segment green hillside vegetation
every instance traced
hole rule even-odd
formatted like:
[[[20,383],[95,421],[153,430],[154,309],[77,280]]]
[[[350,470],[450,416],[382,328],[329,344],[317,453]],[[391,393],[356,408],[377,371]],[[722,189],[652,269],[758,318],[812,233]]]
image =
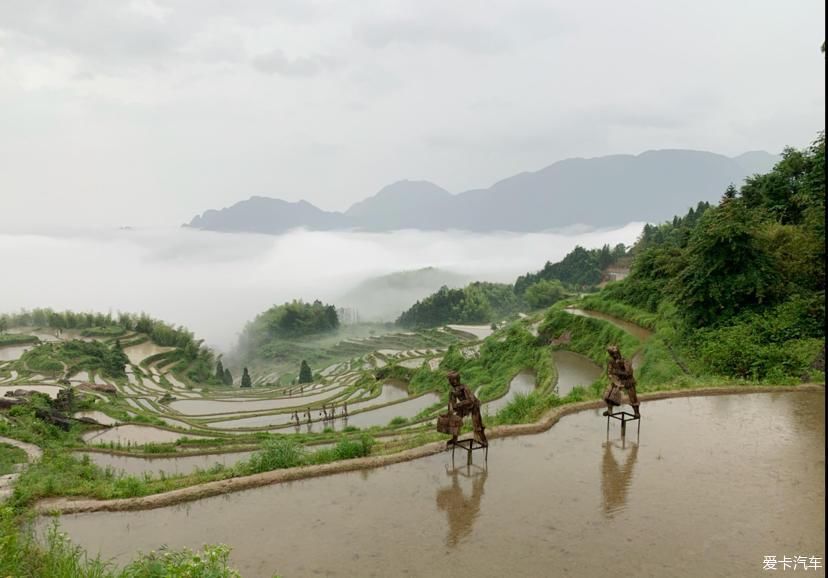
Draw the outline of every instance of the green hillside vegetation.
[[[26,351],[16,363],[19,367],[46,373],[56,374],[64,371],[69,375],[85,370],[91,372],[101,371],[105,376],[116,378],[125,376],[125,367],[129,360],[117,342],[111,346],[99,341],[68,340],[70,341],[44,343],[30,350]]]
[[[410,328],[433,327],[450,323],[465,323],[474,324],[485,323],[494,319],[502,318],[517,312],[521,307],[521,302],[514,293],[511,285],[485,282],[474,282],[461,289],[450,289],[444,286],[435,293],[416,303],[400,315],[396,324]]]
[[[114,316],[110,313],[77,312],[69,311],[58,312],[48,308],[37,308],[30,311],[24,310],[17,313],[8,313],[0,314],[0,324],[9,327],[23,327],[61,329],[80,329],[83,336],[102,337],[118,337],[129,331],[146,334],[158,345],[178,347],[199,346],[201,342],[196,340],[191,332],[182,327],[175,327],[165,322],[155,319],[144,313],[136,314],[121,312]]]
[[[241,337],[242,344],[247,347],[256,347],[274,339],[289,339],[305,337],[321,333],[335,331],[339,326],[339,320],[334,306],[324,304],[317,300],[312,303],[306,303],[300,300],[296,300],[280,305],[274,306],[260,314],[252,321],[247,324]]]
[[[558,263],[547,263],[541,271],[520,276],[513,285],[496,283],[474,282],[461,289],[450,289],[446,286],[416,303],[400,315],[396,322],[400,326],[411,328],[435,327],[453,323],[481,324],[505,319],[521,311],[543,309],[579,291],[594,291],[603,279],[605,269],[628,256],[624,245],[620,244],[613,249],[606,245],[599,249],[590,250],[577,246]]]
[[[655,313],[670,346],[680,351],[695,371],[753,380],[771,379],[816,378],[824,367],[825,267],[825,144],[824,133],[806,150],[785,149],[782,159],[769,174],[751,176],[739,190],[730,186],[716,207],[702,205],[670,223],[647,228],[634,249],[635,257],[629,278],[609,285],[590,305],[599,310],[639,309],[643,315]]]
[[[603,271],[618,260],[626,255],[626,249],[622,243],[611,249],[609,245],[605,245],[600,249],[588,249],[578,246],[565,256],[560,262],[554,263],[547,262],[543,269],[535,273],[529,273],[518,278],[514,285],[515,294],[524,295],[529,288],[540,281],[550,281],[554,280],[578,290],[586,290],[598,285],[602,280]]]
[[[149,339],[158,345],[176,348],[161,355],[155,361],[163,360],[165,364],[174,364],[175,372],[194,383],[224,385],[224,379],[217,379],[214,373],[216,362],[214,353],[188,330],[153,318],[144,313],[136,314],[121,312],[117,314],[67,311],[58,312],[48,308],[38,308],[30,311],[24,310],[17,313],[0,314],[0,325],[7,327],[30,327],[35,329],[80,330],[81,335],[106,341],[112,345],[111,349],[117,348],[119,337],[124,346]],[[123,368],[118,372],[118,362],[112,362],[111,353],[99,348],[106,347],[99,341],[82,341],[72,340],[54,344],[43,344],[27,352],[17,363],[34,370],[56,373],[65,369],[71,372],[82,370],[101,370],[111,377],[124,377]],[[37,337],[25,336],[29,340],[37,341]]]

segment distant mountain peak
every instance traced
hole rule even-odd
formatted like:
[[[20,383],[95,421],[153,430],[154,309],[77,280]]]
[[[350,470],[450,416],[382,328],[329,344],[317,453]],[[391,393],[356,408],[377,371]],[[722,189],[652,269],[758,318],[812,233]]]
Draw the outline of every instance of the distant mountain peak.
[[[620,154],[589,158],[572,158],[559,161],[533,172],[523,172],[496,182],[490,188],[470,190],[454,195],[430,181],[405,179],[389,184],[372,196],[351,206],[345,213],[323,211],[305,200],[290,202],[259,195],[220,210],[208,210],[192,219],[189,226],[207,230],[267,233],[276,234],[299,227],[317,230],[350,229],[389,231],[402,229],[533,232],[565,229],[577,223],[592,227],[616,226],[635,221],[660,222],[702,201],[717,201],[730,183],[738,185],[749,175],[769,171],[780,158],[763,151],[751,151],[731,157],[705,151],[681,149],[653,149],[636,155]]]

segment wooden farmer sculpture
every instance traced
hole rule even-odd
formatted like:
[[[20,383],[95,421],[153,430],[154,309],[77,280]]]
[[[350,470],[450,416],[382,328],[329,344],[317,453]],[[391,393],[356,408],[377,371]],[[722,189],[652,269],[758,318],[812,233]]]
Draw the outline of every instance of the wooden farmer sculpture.
[[[437,423],[438,431],[451,434],[452,438],[447,442],[447,446],[456,445],[463,420],[467,416],[471,416],[474,432],[474,440],[484,447],[488,446],[487,440],[480,410],[480,402],[468,386],[461,383],[459,373],[451,372],[448,376],[448,380],[451,387],[449,394],[448,407],[448,413],[440,416]]]
[[[634,418],[640,418],[639,403],[636,392],[636,385],[631,362],[623,358],[617,345],[610,345],[607,350],[610,357],[608,362],[607,373],[610,382],[604,393],[603,398],[607,405],[607,409],[603,415],[608,416],[612,415],[614,407],[621,405],[623,400],[622,392],[626,393],[628,400],[634,411]]]

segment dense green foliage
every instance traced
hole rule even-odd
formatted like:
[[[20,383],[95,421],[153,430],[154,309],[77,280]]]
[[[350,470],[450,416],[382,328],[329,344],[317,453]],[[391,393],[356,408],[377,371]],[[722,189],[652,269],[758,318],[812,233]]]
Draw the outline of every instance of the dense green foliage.
[[[247,367],[243,367],[243,373],[241,379],[240,387],[244,388],[248,388],[252,387],[252,382]]]
[[[570,290],[581,290],[594,287],[602,281],[605,269],[614,264],[627,255],[624,245],[620,244],[613,249],[607,244],[600,249],[588,250],[578,246],[557,263],[547,263],[541,271],[519,276],[514,285],[482,282],[471,283],[462,289],[450,289],[444,286],[431,295],[417,302],[399,316],[396,323],[402,326],[412,328],[433,327],[454,323],[482,324],[504,319],[524,309],[543,309],[565,298]]]
[[[306,303],[300,300],[295,301],[272,307],[260,314],[252,321],[247,324],[241,336],[240,342],[243,348],[255,348],[262,344],[275,339],[290,339],[333,331],[339,327],[339,322],[335,307],[331,305],[326,305],[317,300],[312,303]]]
[[[514,293],[510,285],[484,282],[475,282],[462,289],[450,289],[444,286],[431,295],[419,301],[399,316],[397,323],[402,326],[414,328],[423,327],[432,327],[452,323],[486,323],[494,319],[502,318],[519,310],[521,302]]]
[[[39,341],[38,337],[32,335],[22,334],[0,334],[0,346],[23,345],[31,343],[35,343]]]
[[[123,335],[126,331],[124,328],[118,325],[112,325],[110,326],[97,326],[84,329],[81,331],[81,335],[87,337],[100,337],[98,338],[117,337]]]
[[[635,258],[629,278],[607,286],[603,298],[654,312],[668,307],[676,313],[668,345],[681,352],[698,371],[749,379],[814,378],[824,354],[825,282],[825,140],[822,133],[810,148],[802,151],[786,149],[781,160],[769,174],[751,176],[740,190],[728,188],[718,206],[701,205],[687,215],[657,227],[647,227],[634,250]]]
[[[601,282],[603,270],[613,264],[619,259],[625,256],[626,250],[622,243],[611,249],[609,245],[605,245],[600,249],[594,249],[590,250],[577,246],[559,262],[555,263],[547,262],[543,269],[535,273],[528,273],[518,278],[514,284],[515,292],[519,295],[526,293],[530,286],[540,281],[557,280],[566,285],[581,289],[597,285]]]
[[[560,281],[543,279],[529,286],[525,292],[524,297],[528,305],[534,309],[540,309],[548,307],[565,298],[567,294]]]
[[[64,371],[68,376],[83,370],[91,372],[100,371],[105,375],[111,377],[125,377],[125,365],[130,362],[117,342],[111,346],[99,341],[70,340],[59,342],[50,342],[44,343],[24,353],[16,364],[32,370],[55,374]]]

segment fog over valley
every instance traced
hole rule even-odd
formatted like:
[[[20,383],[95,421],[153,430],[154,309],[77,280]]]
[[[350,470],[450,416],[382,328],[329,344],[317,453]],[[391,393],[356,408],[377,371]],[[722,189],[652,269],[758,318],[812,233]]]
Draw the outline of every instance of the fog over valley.
[[[558,261],[577,245],[593,248],[608,244],[632,244],[640,234],[644,223],[631,223],[618,229],[586,231],[578,227],[563,232],[526,234],[399,231],[388,233],[321,232],[297,230],[279,236],[206,232],[180,228],[136,229],[82,229],[32,234],[0,233],[0,259],[20,282],[0,284],[0,310],[7,312],[40,307],[89,311],[143,311],[171,323],[184,325],[209,345],[225,351],[232,348],[243,325],[269,306],[293,299],[319,299],[344,307],[358,306],[362,317],[383,316],[394,310],[394,304],[385,302],[382,309],[373,312],[354,302],[354,288],[367,279],[396,272],[431,267],[472,280],[513,282],[518,275],[540,269],[546,261]],[[395,314],[410,306],[410,293],[399,292]],[[395,297],[384,293],[374,301]],[[419,296],[424,296],[438,287],[432,287]]]

